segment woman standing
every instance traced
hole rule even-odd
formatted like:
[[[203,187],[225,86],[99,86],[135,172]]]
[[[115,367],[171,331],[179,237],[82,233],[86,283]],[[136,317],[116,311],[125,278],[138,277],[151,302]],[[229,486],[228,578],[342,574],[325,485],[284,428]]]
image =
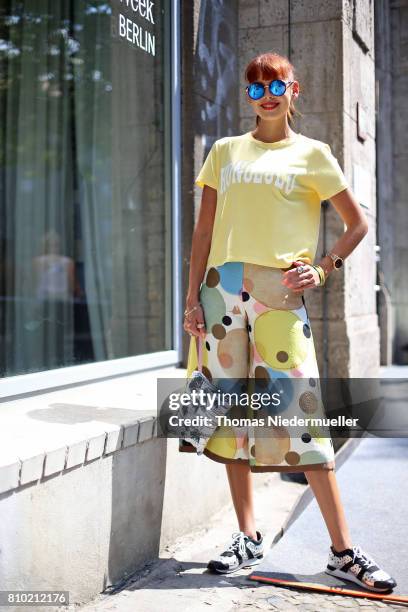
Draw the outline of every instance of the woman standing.
[[[203,372],[223,390],[230,391],[244,380],[260,389],[276,389],[277,380],[284,400],[279,406],[269,405],[252,411],[251,415],[316,416],[322,412],[318,369],[312,333],[303,291],[323,285],[330,273],[340,273],[343,261],[356,247],[368,231],[367,220],[348,187],[347,181],[328,144],[294,132],[290,127],[300,83],[294,79],[294,68],[287,58],[274,53],[265,53],[254,58],[246,68],[246,99],[256,115],[256,129],[241,135],[225,137],[215,141],[196,180],[203,191],[200,212],[194,229],[184,327],[191,337],[187,376],[197,367],[196,337],[202,342]],[[331,538],[327,572],[354,582],[373,591],[389,591],[397,583],[351,540],[336,481],[333,442],[320,428],[305,427],[298,435],[279,425],[245,428],[222,425],[209,440],[204,452],[208,458],[225,464],[239,527],[227,549],[207,564],[210,570],[224,574],[258,563],[263,556],[263,539],[255,524],[251,472],[270,471],[304,472],[317,500]],[[313,265],[318,242],[321,200],[330,200],[348,228],[318,263]],[[234,405],[230,416],[239,418],[248,415],[248,409]],[[193,447],[181,442],[179,451],[194,451]]]

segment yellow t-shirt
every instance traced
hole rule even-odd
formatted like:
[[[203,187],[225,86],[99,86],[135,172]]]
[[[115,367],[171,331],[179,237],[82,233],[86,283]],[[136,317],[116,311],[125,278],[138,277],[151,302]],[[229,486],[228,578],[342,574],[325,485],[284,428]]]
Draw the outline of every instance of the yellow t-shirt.
[[[318,243],[321,203],[348,187],[348,183],[328,144],[299,134],[273,143],[260,142],[248,132],[238,136],[228,136],[215,141],[195,181],[201,188],[206,184],[217,190],[217,203],[210,250],[207,267],[220,265],[228,261],[240,261],[275,267],[287,268],[295,259],[313,263]]]

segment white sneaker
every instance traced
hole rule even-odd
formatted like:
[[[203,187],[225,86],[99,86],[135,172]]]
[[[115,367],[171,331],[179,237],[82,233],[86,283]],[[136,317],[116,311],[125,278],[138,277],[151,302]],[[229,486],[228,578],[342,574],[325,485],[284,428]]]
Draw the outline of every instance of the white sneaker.
[[[234,533],[232,536],[232,541],[228,548],[217,557],[209,561],[207,568],[213,572],[222,573],[231,573],[243,567],[249,567],[258,564],[263,558],[264,554],[263,537],[257,530],[257,541],[241,532]]]
[[[351,549],[346,549],[339,552],[330,546],[329,558],[326,573],[355,583],[372,591],[379,592],[390,591],[398,584],[390,575],[380,568],[373,558],[364,553],[360,546],[355,546]]]

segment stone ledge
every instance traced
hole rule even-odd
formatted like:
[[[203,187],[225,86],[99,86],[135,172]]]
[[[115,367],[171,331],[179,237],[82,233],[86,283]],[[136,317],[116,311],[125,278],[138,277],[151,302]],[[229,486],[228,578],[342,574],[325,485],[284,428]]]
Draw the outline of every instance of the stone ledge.
[[[156,389],[157,378],[184,378],[187,370],[173,367],[118,377],[108,380],[91,383],[2,403],[0,413],[0,494],[10,492],[26,485],[40,484],[46,478],[62,474],[68,470],[84,466],[91,462],[108,456],[122,449],[149,441],[157,436]]]
[[[10,491],[31,483],[40,484],[42,479],[58,474],[62,474],[71,468],[84,466],[88,462],[103,458],[127,447],[145,442],[156,437],[156,415],[139,417],[134,423],[128,423],[113,431],[108,431],[95,437],[80,441],[33,456],[24,457],[24,453],[18,454],[13,457],[11,453],[7,456],[3,452],[0,458],[0,494]]]

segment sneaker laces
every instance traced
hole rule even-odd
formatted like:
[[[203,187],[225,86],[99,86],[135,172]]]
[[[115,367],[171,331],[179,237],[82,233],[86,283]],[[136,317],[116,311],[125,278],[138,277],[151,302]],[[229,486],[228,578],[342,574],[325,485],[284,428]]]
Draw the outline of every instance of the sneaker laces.
[[[353,546],[353,549],[352,549],[354,553],[353,558],[353,564],[355,561],[357,556],[359,561],[359,562],[362,566],[367,568],[368,569],[372,566],[376,565],[376,563],[372,557],[363,552],[362,548],[359,546]]]
[[[227,550],[223,554],[223,556],[232,556],[226,553],[236,554],[237,550],[240,553],[241,557],[244,557],[246,552],[246,544],[245,539],[246,537],[243,531],[231,534],[233,539],[230,545]]]

